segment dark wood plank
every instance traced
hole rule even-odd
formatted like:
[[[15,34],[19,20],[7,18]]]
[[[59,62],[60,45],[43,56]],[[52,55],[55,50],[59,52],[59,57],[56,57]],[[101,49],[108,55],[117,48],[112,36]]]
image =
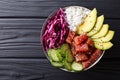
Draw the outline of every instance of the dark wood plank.
[[[111,49],[106,51],[105,54],[105,56],[103,57],[108,58],[113,57],[113,58],[117,57],[117,59],[120,55],[119,52],[120,50],[119,49],[120,45],[119,47],[120,43],[120,35],[118,33],[120,32],[120,28],[118,27],[120,23],[119,24],[119,20],[114,19],[114,20],[109,19],[111,20],[104,20],[106,21],[104,22],[109,24],[109,28],[110,30],[114,30],[115,32],[114,38],[113,38],[111,42],[114,44],[112,48]],[[117,53],[117,54],[116,55],[116,53]]]
[[[40,41],[40,34],[42,26],[45,20],[46,19],[18,19],[14,18],[12,19],[0,19],[0,52],[1,50],[0,55],[0,57],[43,57],[41,58],[45,57],[43,53],[42,48]],[[119,39],[120,41],[120,36],[119,34],[115,34],[115,36],[113,40],[111,41],[115,44],[114,45],[110,50],[106,51],[104,59],[105,58],[112,58],[110,57],[115,58],[113,57],[117,58],[120,58],[120,56],[119,51],[120,53],[119,47],[120,43]],[[115,33],[119,33],[120,29],[119,24],[120,20],[107,20],[109,19],[105,20],[105,23],[108,23],[110,25],[110,29],[115,30]]]
[[[52,67],[49,62],[45,59],[0,59],[0,79],[3,80],[62,80],[60,79],[65,80],[74,80],[72,79],[79,80],[87,80],[91,79],[98,80],[107,80],[105,79],[114,80],[112,79],[118,80],[120,79],[119,74],[120,76],[120,63],[119,61],[115,59],[116,60],[109,59],[111,60],[105,59],[104,61],[104,59],[91,69],[87,71],[79,73],[69,73],[56,68]]]
[[[105,79],[114,80],[120,80],[120,62],[119,60],[120,56],[119,52],[120,52],[119,48],[120,42],[120,34],[119,36],[120,29],[119,24],[120,26],[120,15],[119,17],[120,11],[119,12],[120,4],[119,6],[120,1],[118,0],[83,0],[85,1],[79,0],[50,0],[0,0],[0,80],[74,80],[103,80],[107,80]],[[113,40],[111,41],[115,44],[114,45],[110,50],[108,50],[98,64],[97,64],[91,69],[87,71],[79,73],[69,73],[56,68],[52,67],[49,62],[46,58],[42,50],[42,47],[40,41],[40,32],[43,24],[45,20],[49,15],[51,13],[55,10],[61,7],[69,6],[71,5],[75,5],[84,6],[93,9],[95,6],[98,10],[98,15],[104,14],[105,16],[105,23],[107,23],[110,25],[110,29],[115,30],[115,36]]]
[[[75,5],[87,7],[91,9],[93,9],[95,6],[98,10],[98,13],[101,14],[106,14],[104,15],[108,18],[120,18],[119,13],[120,15],[119,4],[119,0],[96,0],[98,1],[94,0],[89,0],[91,1],[87,0],[82,1],[80,0],[66,0],[68,1],[64,0],[59,1],[54,0],[50,1],[52,0],[44,0],[46,1],[42,0],[0,0],[0,17],[37,17],[35,18],[40,17],[48,17],[49,14],[55,10],[61,7],[69,6],[71,5]]]
[[[40,33],[41,27],[43,23],[44,19],[43,20],[39,19],[0,19],[0,51],[1,49],[0,57],[41,57],[39,56],[43,57],[44,56],[42,52],[42,48],[40,43]]]

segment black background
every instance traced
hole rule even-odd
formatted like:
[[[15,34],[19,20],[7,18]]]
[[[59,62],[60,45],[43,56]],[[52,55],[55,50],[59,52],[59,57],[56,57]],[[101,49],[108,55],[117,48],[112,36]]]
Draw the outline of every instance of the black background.
[[[118,0],[0,0],[0,80],[107,80],[120,80],[120,28],[120,1]],[[43,24],[49,15],[51,13],[55,10],[61,7],[75,5],[87,7],[87,8],[92,9],[96,7],[98,11],[98,15],[104,14],[105,16],[105,23],[109,23],[110,27],[109,29],[111,29],[115,31],[115,35],[113,40],[112,41],[114,45],[111,49],[106,51],[104,56],[102,58],[99,63],[97,63],[94,67],[87,71],[79,73],[70,73],[60,70],[56,68],[52,67],[46,58],[42,50],[42,47],[40,41],[40,32]]]

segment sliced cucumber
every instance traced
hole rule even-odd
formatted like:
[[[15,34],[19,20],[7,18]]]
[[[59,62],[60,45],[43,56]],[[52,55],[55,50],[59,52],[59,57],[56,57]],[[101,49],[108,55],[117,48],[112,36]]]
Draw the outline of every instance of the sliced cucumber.
[[[61,54],[64,58],[66,54],[66,51],[70,49],[69,45],[66,43],[67,44],[63,44],[61,47]]]
[[[52,62],[51,60],[51,64],[55,67],[63,67],[63,63],[61,62]]]
[[[72,70],[77,71],[82,71],[83,69],[83,67],[81,63],[80,62],[78,63],[74,61],[71,66],[72,68]]]
[[[73,62],[74,58],[72,54],[71,50],[67,50],[66,53],[66,60],[69,62]]]
[[[71,63],[70,63],[65,60],[64,61],[64,66],[67,70],[71,71],[72,70],[71,67]]]
[[[48,57],[51,57],[51,52],[52,54],[53,49],[49,49],[47,53],[48,53]]]
[[[49,51],[48,49],[48,54],[49,58],[53,61],[57,61],[58,62],[62,61],[63,58],[62,57],[58,50],[54,49],[50,49]]]
[[[62,62],[63,58],[59,52],[57,55],[57,56],[59,59],[60,62],[61,60]]]
[[[56,50],[60,53],[61,53],[61,49],[59,48]]]

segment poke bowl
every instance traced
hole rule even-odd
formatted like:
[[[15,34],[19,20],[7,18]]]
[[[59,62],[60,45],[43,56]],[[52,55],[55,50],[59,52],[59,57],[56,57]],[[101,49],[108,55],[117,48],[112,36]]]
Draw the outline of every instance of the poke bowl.
[[[104,24],[104,15],[101,15],[97,17],[97,9],[95,8],[92,10],[88,9],[84,7],[78,6],[67,6],[69,7],[60,8],[52,13],[47,19],[43,25],[41,32],[41,40],[42,46],[44,53],[49,61],[50,61],[51,65],[65,71],[72,72],[79,72],[87,70],[91,68],[97,63],[98,63],[104,54],[106,49],[107,50],[110,49],[113,45],[111,42],[112,39],[114,35],[114,31],[113,30],[109,30],[109,26],[108,24]]]

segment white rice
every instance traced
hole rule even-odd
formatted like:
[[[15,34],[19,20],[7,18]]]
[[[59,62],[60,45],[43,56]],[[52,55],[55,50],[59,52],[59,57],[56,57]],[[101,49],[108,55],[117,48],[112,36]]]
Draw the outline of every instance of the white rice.
[[[66,15],[66,19],[69,25],[70,30],[75,31],[77,30],[77,26],[83,23],[84,21],[84,20],[88,14],[89,12],[90,14],[90,10],[86,8],[77,6],[69,6],[71,7],[66,7],[65,10]]]

